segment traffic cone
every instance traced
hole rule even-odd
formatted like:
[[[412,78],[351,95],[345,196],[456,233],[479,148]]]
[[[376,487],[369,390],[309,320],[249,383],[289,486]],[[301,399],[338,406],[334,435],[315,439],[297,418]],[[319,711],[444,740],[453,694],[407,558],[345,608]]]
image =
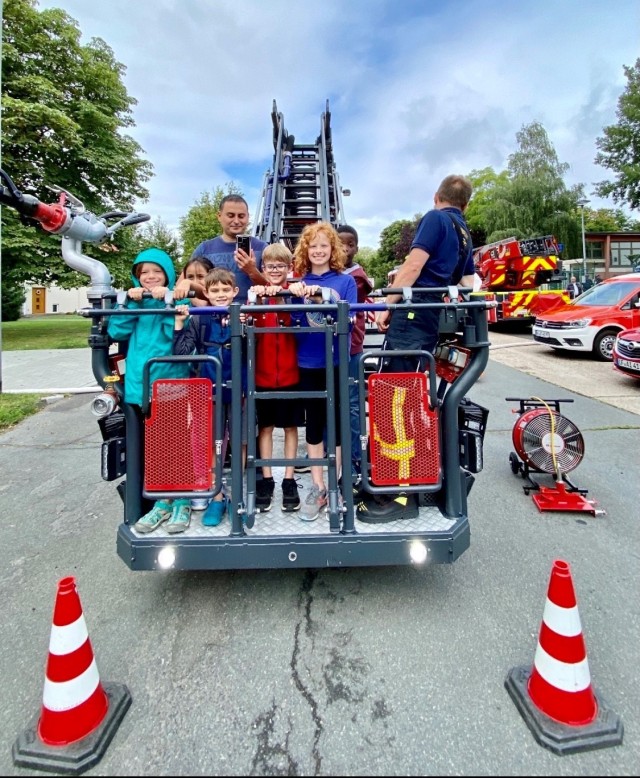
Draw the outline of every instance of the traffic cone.
[[[59,581],[49,645],[41,714],[16,741],[13,748],[13,757],[15,765],[66,774],[78,774],[95,765],[101,758],[114,735],[131,702],[131,696],[125,685],[101,683],[74,578],[66,577]]]
[[[535,738],[539,743],[560,755],[622,744],[623,726],[619,719],[595,693],[592,687],[584,639],[569,564],[562,560],[555,560],[553,564],[533,668],[516,667],[509,671],[505,684],[506,688]]]

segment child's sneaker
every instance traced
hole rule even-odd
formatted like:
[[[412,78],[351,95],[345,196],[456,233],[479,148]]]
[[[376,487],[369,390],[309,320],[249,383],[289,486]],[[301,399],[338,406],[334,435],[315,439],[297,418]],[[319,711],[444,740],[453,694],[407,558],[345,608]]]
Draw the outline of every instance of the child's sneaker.
[[[317,519],[321,511],[325,509],[327,505],[327,493],[326,489],[321,489],[314,483],[306,498],[304,503],[301,507],[300,518],[304,521],[313,521]]]
[[[143,516],[133,525],[133,529],[141,533],[149,533],[153,531],[170,518],[172,514],[172,507],[171,503],[163,500],[158,500],[154,505],[151,511]]]
[[[292,478],[289,479],[285,478],[282,482],[282,491],[283,495],[282,500],[282,508],[283,512],[293,512],[300,509],[300,501],[297,482]]]
[[[274,479],[271,477],[266,478],[264,477],[256,482],[256,510],[260,512],[266,512],[271,508],[273,495],[275,487]]]
[[[167,532],[173,534],[183,532],[190,527],[191,507],[188,500],[175,500],[172,513],[166,527]]]
[[[221,523],[227,511],[227,501],[225,497],[221,500],[212,500],[209,505],[202,518],[202,522],[204,526],[212,527],[217,526]]]

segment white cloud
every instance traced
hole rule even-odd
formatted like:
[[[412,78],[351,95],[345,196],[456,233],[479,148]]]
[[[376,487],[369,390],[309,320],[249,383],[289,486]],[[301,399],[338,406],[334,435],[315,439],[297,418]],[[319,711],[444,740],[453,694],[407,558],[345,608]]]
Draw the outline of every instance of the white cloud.
[[[566,184],[584,183],[594,206],[614,207],[590,195],[593,183],[607,177],[607,171],[593,164],[601,128],[616,121],[616,103],[626,84],[622,66],[635,63],[640,15],[638,0],[618,0],[614,10],[594,0],[521,0],[461,0],[438,4],[415,0],[301,3],[290,0],[147,0],[89,3],[84,0],[40,0],[39,8],[61,7],[78,22],[84,41],[98,36],[107,42],[126,69],[124,80],[130,95],[138,100],[131,132],[155,168],[145,209],[174,227],[202,193],[233,179],[243,190],[253,211],[273,155],[271,109],[274,98],[298,144],[315,141],[327,98],[332,112],[333,146],[340,182],[353,193],[343,201],[347,220],[359,229],[361,245],[377,246],[380,231],[392,221],[428,210],[440,179],[450,172],[465,173],[488,166],[503,170],[522,124],[541,121],[561,161],[571,165]]]

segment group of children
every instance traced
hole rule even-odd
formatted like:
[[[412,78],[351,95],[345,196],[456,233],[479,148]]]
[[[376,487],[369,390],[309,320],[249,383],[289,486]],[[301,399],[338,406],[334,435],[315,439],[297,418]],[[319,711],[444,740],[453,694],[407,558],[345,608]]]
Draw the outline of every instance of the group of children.
[[[325,222],[306,225],[292,254],[282,243],[267,244],[257,267],[265,282],[248,289],[261,302],[274,306],[274,311],[253,316],[257,329],[298,325],[295,331],[257,333],[255,374],[257,434],[260,458],[272,459],[274,428],[284,429],[284,457],[291,460],[297,457],[299,427],[305,427],[307,453],[310,459],[324,458],[327,419],[325,399],[298,397],[299,392],[326,390],[325,332],[317,328],[314,315],[299,311],[280,313],[276,308],[283,303],[317,302],[322,289],[329,289],[332,300],[344,299],[351,304],[364,301],[373,289],[363,269],[354,260],[358,250],[357,230],[347,225],[336,228]],[[177,305],[175,316],[131,316],[109,317],[108,330],[112,341],[129,340],[124,401],[138,407],[142,404],[142,367],[151,356],[209,354],[220,358],[223,384],[231,378],[230,325],[225,313],[190,315],[188,305]],[[171,258],[159,248],[143,250],[135,260],[132,271],[133,287],[128,290],[127,309],[162,307],[165,293],[177,282]],[[201,294],[192,301],[194,306],[207,305],[227,309],[240,293],[235,272],[214,265],[203,255],[189,260],[180,276]],[[301,501],[293,466],[286,466],[281,486],[283,512],[298,512],[301,520],[315,521],[328,504],[323,467],[314,465],[311,469],[312,487]],[[147,533],[166,523],[167,532],[184,532],[191,522],[191,502],[187,499],[161,500],[133,526],[137,532]],[[350,384],[350,411],[352,446],[351,477],[356,477],[361,467],[359,397],[357,384]],[[365,315],[359,311],[352,316],[349,375],[357,379],[358,358],[363,350]],[[276,488],[271,467],[262,465],[262,478],[256,482],[256,510],[262,512],[270,510]],[[228,511],[228,499],[222,490],[210,501],[202,517],[203,526],[218,526]],[[149,379],[187,377],[194,369],[187,363],[153,363]],[[231,390],[223,388],[224,424],[230,425]],[[209,361],[199,364],[199,374],[215,382],[215,371]],[[246,412],[242,413],[242,455],[244,467],[248,432]],[[334,373],[336,430],[339,426],[338,369]],[[279,399],[260,399],[261,391],[285,391],[287,396]],[[336,448],[338,475],[342,468],[340,446]],[[336,368],[340,357],[334,342],[333,359]],[[242,392],[246,395],[246,363],[245,359]]]

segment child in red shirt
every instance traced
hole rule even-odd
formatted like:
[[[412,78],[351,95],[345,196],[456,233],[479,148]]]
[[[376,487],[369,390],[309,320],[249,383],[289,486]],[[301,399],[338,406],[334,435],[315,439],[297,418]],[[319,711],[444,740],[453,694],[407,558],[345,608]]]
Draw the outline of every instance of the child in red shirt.
[[[298,437],[298,427],[304,425],[303,405],[297,397],[263,400],[259,399],[260,391],[293,391],[298,388],[299,376],[295,335],[291,332],[257,334],[256,349],[256,411],[258,430],[259,456],[265,460],[273,457],[273,432],[276,427],[284,429],[284,457],[293,459],[297,457]],[[273,296],[278,292],[285,290],[292,263],[292,254],[283,244],[275,243],[264,248],[262,259],[262,271],[269,282],[269,286],[252,286],[249,291],[260,297],[266,296],[274,306],[274,312],[258,314],[254,317],[256,327],[273,327],[290,324],[290,314],[277,312],[277,304],[286,300]],[[271,467],[262,465],[263,478],[256,482],[256,509],[260,512],[267,512],[271,507],[275,486]],[[289,513],[300,509],[300,501],[293,466],[287,466],[282,483],[282,510]]]

